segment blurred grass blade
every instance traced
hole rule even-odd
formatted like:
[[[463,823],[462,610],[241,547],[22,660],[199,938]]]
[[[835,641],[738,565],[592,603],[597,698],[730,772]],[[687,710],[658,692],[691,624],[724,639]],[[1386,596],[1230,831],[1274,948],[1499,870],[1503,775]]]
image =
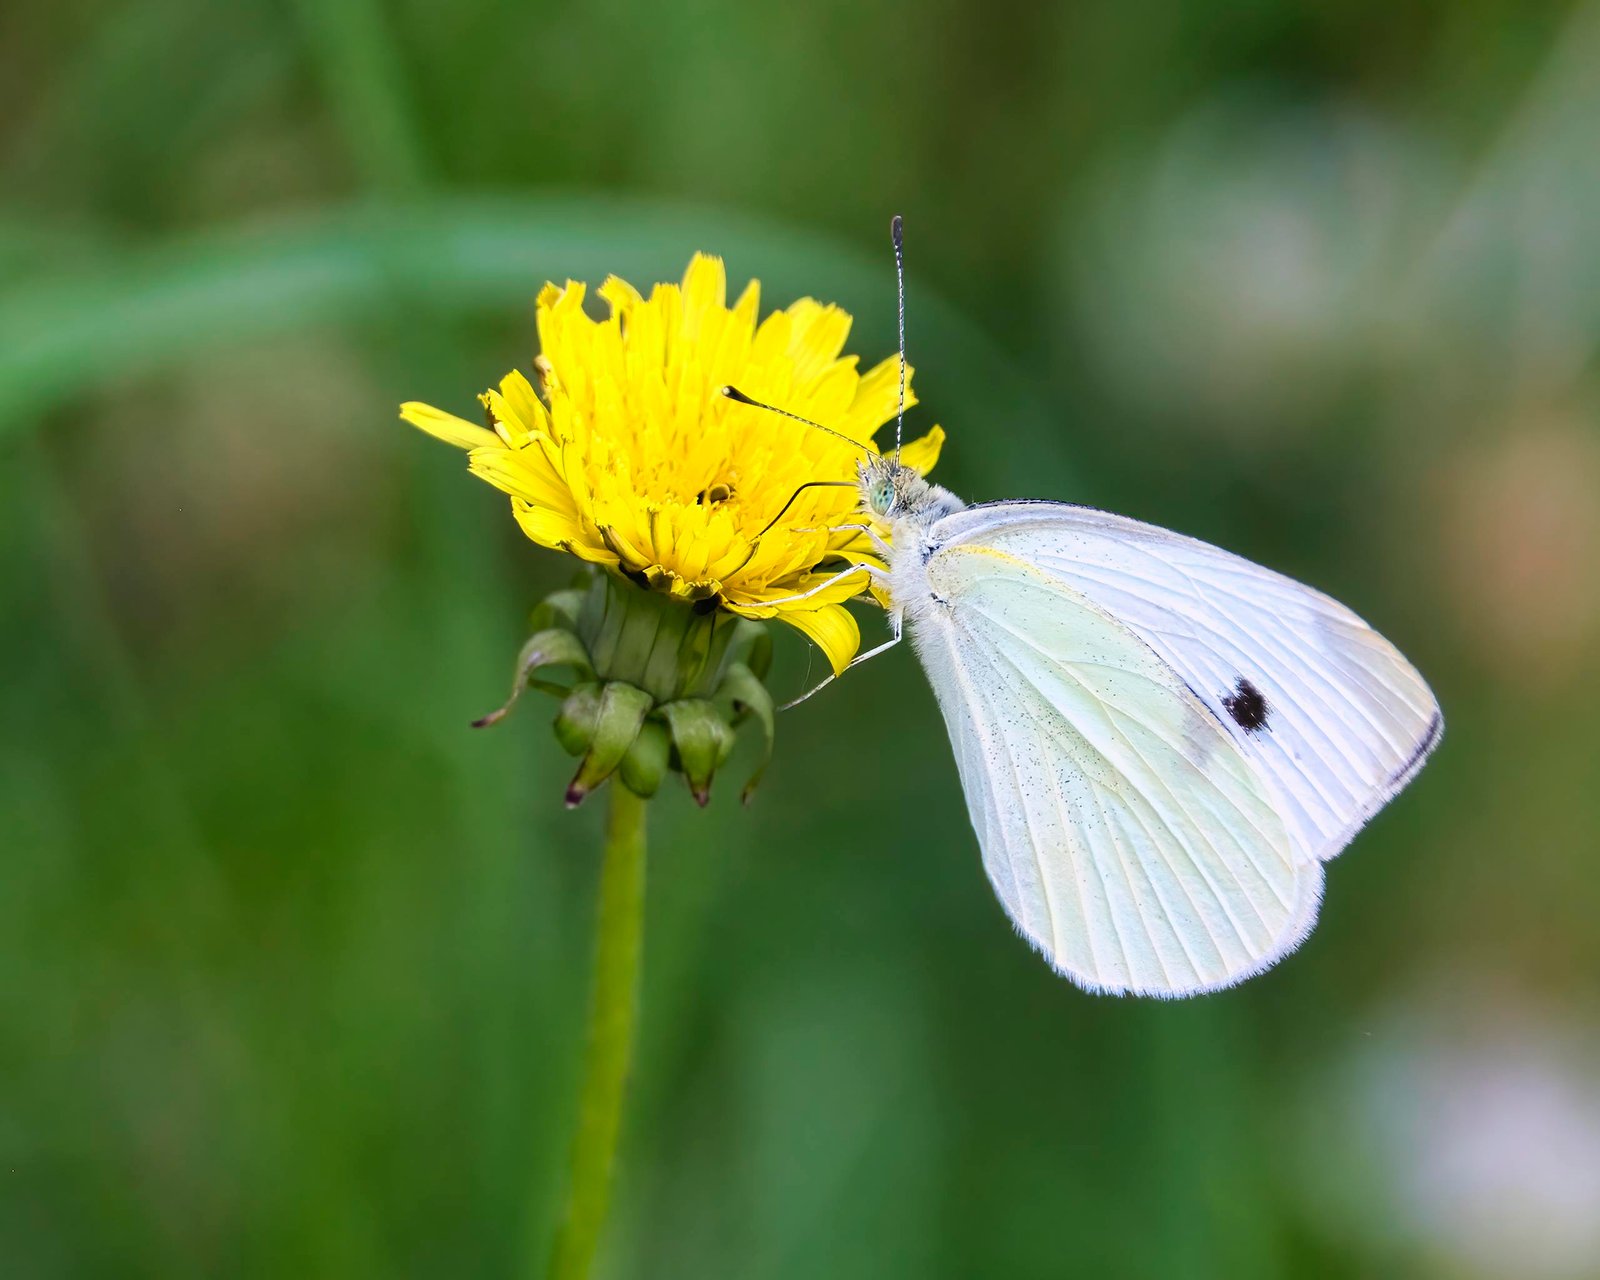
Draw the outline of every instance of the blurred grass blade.
[[[116,377],[144,374],[200,358],[209,351],[286,332],[393,316],[409,304],[466,312],[527,306],[543,280],[568,276],[597,280],[612,272],[641,281],[677,278],[694,249],[709,249],[731,259],[734,276],[760,274],[771,300],[809,295],[838,300],[857,313],[861,332],[892,343],[893,283],[888,255],[866,255],[820,238],[747,218],[666,204],[570,197],[542,199],[465,198],[424,201],[404,208],[357,207],[288,222],[197,235],[129,255],[90,278],[27,279],[0,296],[0,431],[13,428]],[[948,376],[982,400],[984,418],[1007,425],[987,440],[985,449],[1060,439],[1041,400],[978,329],[924,288],[916,288],[913,303],[920,340],[929,350],[962,351],[962,369]]]

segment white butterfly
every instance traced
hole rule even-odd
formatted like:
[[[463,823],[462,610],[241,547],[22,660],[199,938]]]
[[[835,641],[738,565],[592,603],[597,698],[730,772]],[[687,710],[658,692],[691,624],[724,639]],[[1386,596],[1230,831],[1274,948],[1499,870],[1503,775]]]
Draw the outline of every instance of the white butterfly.
[[[1297,946],[1314,926],[1327,862],[1414,776],[1442,733],[1442,716],[1428,685],[1396,649],[1348,609],[1308,587],[1197,540],[1093,509],[1038,500],[968,506],[889,456],[861,464],[862,507],[891,527],[886,586],[893,643],[908,629],[944,716],[988,876],[1013,923],[1056,969],[1090,990],[1176,997],[1226,987],[1266,968]]]
[[[1091,991],[1175,997],[1224,988],[1265,969],[1293,950],[1311,931],[1320,904],[1324,866],[1417,772],[1442,735],[1442,714],[1426,682],[1398,651],[1351,611],[1317,591],[1200,541],[1095,509],[1046,501],[1014,501],[970,506],[900,462],[896,453],[862,460],[857,479],[862,512],[890,530],[853,524],[876,541],[888,571],[869,570],[887,596],[891,640],[855,658],[856,664],[893,646],[908,629],[946,722],[986,872],[1012,923],[1058,971]],[[904,291],[902,282],[900,335],[904,414]],[[735,400],[769,409],[732,388],[722,389]],[[902,260],[899,218],[893,224],[897,264]]]

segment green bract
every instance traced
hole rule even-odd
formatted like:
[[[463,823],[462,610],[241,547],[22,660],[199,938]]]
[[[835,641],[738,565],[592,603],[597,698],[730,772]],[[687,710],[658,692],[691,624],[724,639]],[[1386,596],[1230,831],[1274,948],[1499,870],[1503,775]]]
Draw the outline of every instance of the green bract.
[[[730,756],[741,728],[752,723],[759,735],[758,765],[741,792],[747,800],[770,760],[775,730],[774,705],[763,682],[771,662],[771,641],[763,624],[642,589],[614,574],[593,571],[584,585],[553,593],[532,612],[532,635],[518,654],[511,697],[503,707],[473,723],[482,728],[503,719],[526,688],[537,688],[562,700],[554,725],[558,742],[581,762],[565,796],[572,807],[612,775],[641,798],[655,794],[668,770],[682,773],[699,805],[708,803],[713,776]],[[566,680],[551,678],[563,668],[571,674]]]

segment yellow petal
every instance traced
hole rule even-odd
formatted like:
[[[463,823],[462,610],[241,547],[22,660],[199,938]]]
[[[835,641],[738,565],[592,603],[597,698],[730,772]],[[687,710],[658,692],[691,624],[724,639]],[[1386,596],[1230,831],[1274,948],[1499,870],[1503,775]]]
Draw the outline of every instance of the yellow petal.
[[[523,500],[513,499],[513,514],[526,536],[536,543],[551,548],[570,551],[584,559],[599,563],[616,564],[616,557],[601,549],[597,550],[586,545],[584,532],[579,524],[569,518],[543,508],[535,507]]]
[[[811,611],[785,610],[777,615],[779,619],[801,631],[822,649],[829,661],[836,676],[842,674],[859,648],[860,642],[859,628],[853,615],[843,605],[831,605]]]
[[[697,251],[692,258],[683,278],[683,295],[686,314],[699,321],[705,313],[725,308],[726,274],[722,258]]]
[[[582,309],[587,287],[582,283],[569,280],[563,289],[548,282],[541,291],[536,302],[536,327],[539,337],[541,354],[561,384],[579,384],[588,373],[581,359],[588,319]]]
[[[474,449],[469,454],[469,470],[503,492],[571,518],[575,511],[571,494],[554,474],[542,452],[535,448],[520,451],[508,449],[497,441],[495,448]]]
[[[485,446],[499,446],[501,442],[498,436],[485,428],[421,402],[406,402],[399,408],[402,419],[440,439],[459,448],[470,449]]]
[[[598,295],[607,302],[613,315],[622,314],[642,305],[644,300],[638,291],[632,285],[616,276],[611,274],[598,291]]]
[[[787,579],[781,583],[754,589],[745,589],[729,592],[729,606],[749,611],[748,617],[770,617],[789,609],[812,609],[853,599],[867,588],[870,578],[866,572],[846,574],[830,571],[814,571]],[[770,602],[787,600],[808,590],[815,590],[816,594],[803,602],[788,604]]]
[[[787,310],[794,325],[790,336],[789,353],[794,363],[794,379],[797,386],[803,387],[822,374],[838,358],[850,331],[852,317],[833,304],[821,304],[810,298],[802,298]]]
[[[859,439],[867,439],[881,426],[895,419],[899,396],[899,356],[893,356],[886,359],[861,376],[856,388],[854,399],[841,422],[841,429]],[[908,410],[918,402],[911,384],[915,369],[908,363],[906,367],[907,383],[905,406]]]
[[[936,425],[928,434],[903,446],[900,455],[900,461],[905,465],[924,475],[932,469],[938,461],[946,435],[941,426]]]
[[[507,441],[513,444],[521,443],[529,433],[546,433],[548,429],[548,419],[543,405],[526,377],[519,371],[513,370],[502,379],[500,385],[500,395],[514,419],[514,423],[504,424],[518,438]],[[516,425],[523,429],[520,433],[515,430]]]

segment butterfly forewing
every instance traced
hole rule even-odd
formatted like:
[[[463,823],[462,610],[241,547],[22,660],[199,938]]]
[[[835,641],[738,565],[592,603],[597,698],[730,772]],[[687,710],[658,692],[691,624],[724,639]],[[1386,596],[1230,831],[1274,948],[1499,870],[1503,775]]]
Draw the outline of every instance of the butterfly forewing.
[[[1271,788],[1228,729],[1176,671],[1124,623],[1055,573],[988,541],[967,537],[933,552],[924,566],[926,592],[912,616],[913,634],[947,722],[988,875],[1016,926],[1062,971],[1090,988],[1176,996],[1226,985],[1262,968],[1294,945],[1310,926],[1321,889],[1321,867],[1301,855]]]
[[[1443,725],[1437,702],[1420,675],[1392,645],[1341,604],[1297,582],[1197,540],[1089,508],[1042,502],[1010,502],[973,507],[940,521],[932,532],[944,555],[960,547],[982,548],[1016,557],[1114,617],[1170,667],[1271,784],[1278,809],[1307,858],[1326,859],[1340,852],[1364,822],[1413,776],[1438,739]]]

